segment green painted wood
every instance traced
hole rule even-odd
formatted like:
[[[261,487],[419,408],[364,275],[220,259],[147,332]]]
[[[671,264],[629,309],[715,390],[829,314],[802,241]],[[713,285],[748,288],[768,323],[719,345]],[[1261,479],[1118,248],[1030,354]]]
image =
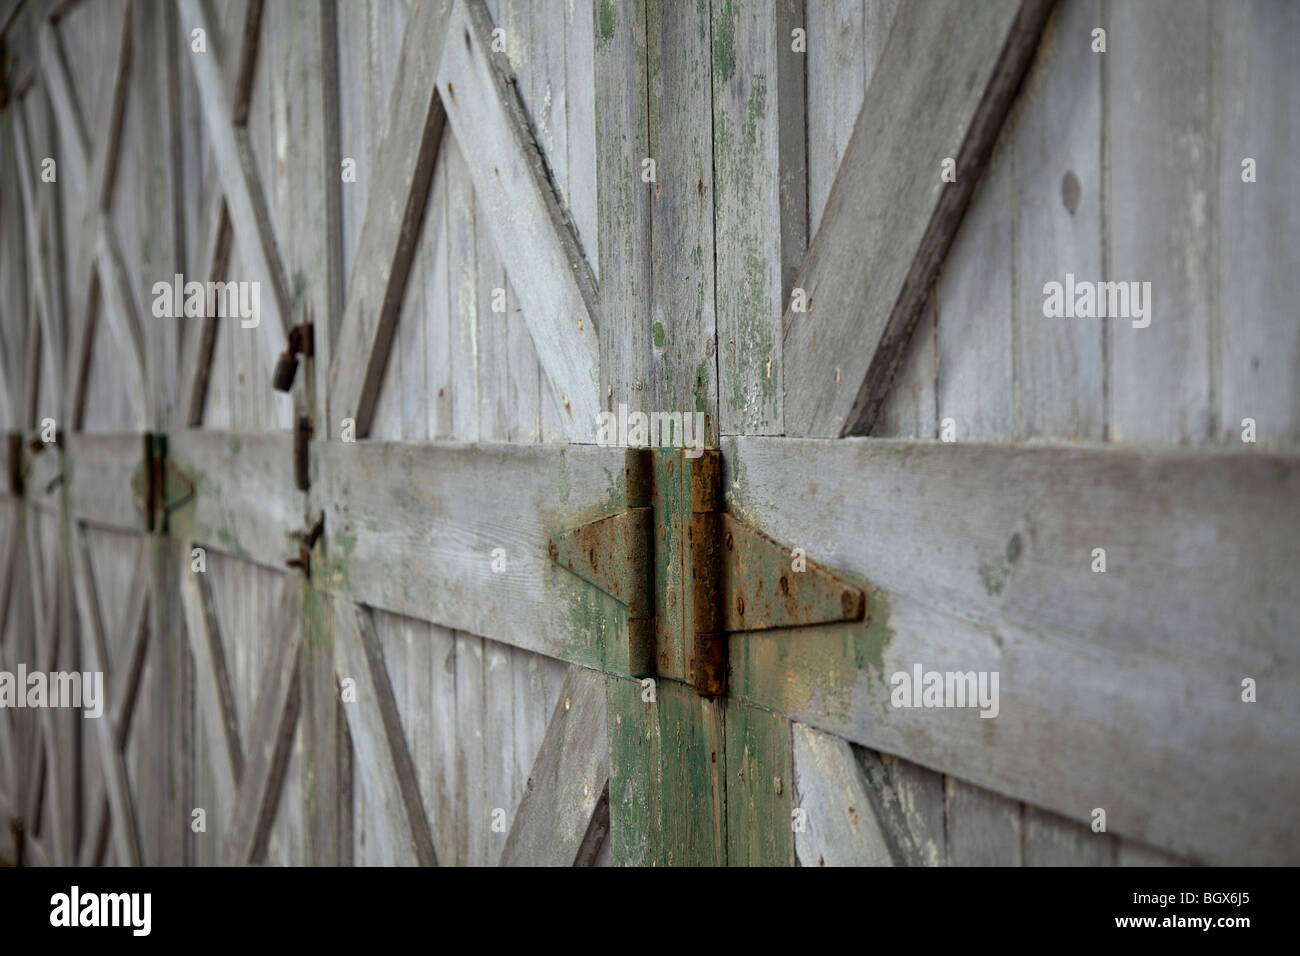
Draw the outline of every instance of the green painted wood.
[[[780,715],[736,701],[727,701],[725,705],[727,864],[733,866],[793,866],[795,857],[794,834],[791,823],[794,802],[792,741],[790,721]]]
[[[699,698],[691,687],[674,681],[656,681],[654,702],[642,699],[648,695],[639,681],[610,676],[607,683],[607,705],[610,754],[610,837],[613,861],[617,865],[723,865],[726,861],[726,746],[723,705]]]

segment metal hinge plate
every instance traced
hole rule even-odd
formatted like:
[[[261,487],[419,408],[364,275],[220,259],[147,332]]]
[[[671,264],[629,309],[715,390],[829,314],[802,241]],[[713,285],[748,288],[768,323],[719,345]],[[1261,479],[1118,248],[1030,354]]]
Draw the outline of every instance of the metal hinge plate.
[[[195,489],[194,481],[167,456],[167,435],[158,433],[144,433],[142,437],[142,459],[132,476],[131,482],[134,504],[145,516],[146,529],[150,532],[167,533],[170,514],[193,498]]]
[[[868,599],[860,587],[771,539],[722,509],[720,452],[710,449],[693,458],[682,449],[627,449],[626,464],[627,510],[553,536],[549,543],[550,559],[628,606],[628,663],[631,676],[675,677],[690,682],[703,697],[718,697],[726,693],[728,663],[726,634],[862,620]]]

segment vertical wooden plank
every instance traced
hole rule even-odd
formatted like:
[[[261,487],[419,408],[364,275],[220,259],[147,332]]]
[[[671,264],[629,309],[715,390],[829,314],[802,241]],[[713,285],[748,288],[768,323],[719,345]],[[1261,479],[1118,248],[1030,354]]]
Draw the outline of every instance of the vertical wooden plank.
[[[939,372],[937,314],[937,286],[924,307],[903,361],[871,434],[877,437],[904,438],[931,438],[937,436],[937,384]]]
[[[807,245],[804,55],[791,50],[791,31],[802,24],[802,0],[776,0],[749,6],[712,0],[713,165],[715,174],[714,223],[717,274],[726,278],[717,287],[718,374],[720,427],[723,434],[782,434],[782,318],[793,277]]]
[[[1300,197],[1286,173],[1300,149],[1300,114],[1295,101],[1300,85],[1300,7],[1294,4],[1254,2],[1229,8],[1214,7],[1215,24],[1220,34],[1218,107],[1221,126],[1218,141],[1219,169],[1217,208],[1221,370],[1218,439],[1232,446],[1241,443],[1243,418],[1254,418],[1260,444],[1294,446],[1300,443],[1300,378],[1295,371],[1300,351],[1300,323],[1282,318],[1295,315],[1295,303],[1300,300],[1300,269],[1281,250],[1294,249],[1300,230]],[[1255,183],[1243,182],[1243,162],[1247,157],[1255,161]]]
[[[605,318],[599,330],[602,374],[608,378],[604,400],[615,413],[621,403],[633,410],[643,410],[652,402],[646,389],[652,367],[652,322],[649,301],[651,279],[649,242],[651,187],[641,181],[643,159],[650,158],[647,125],[646,12],[644,0],[621,3],[605,0],[592,5],[595,39],[595,151],[598,260],[601,264],[600,313]]]
[[[339,760],[342,715],[334,668],[334,649],[333,604],[324,591],[308,586],[303,589],[301,618],[303,630],[301,669],[302,702],[301,721],[303,737],[303,774],[309,785],[303,787],[303,814],[306,831],[305,862],[310,865],[338,865],[343,862],[344,831],[343,816],[350,816],[352,795],[342,776]]]
[[[426,439],[444,439],[452,436],[453,381],[452,372],[452,316],[448,307],[449,297],[447,206],[449,201],[447,164],[444,158],[436,164],[423,223],[424,235],[422,236],[412,280],[408,280],[407,299],[412,299],[412,287],[418,285],[421,291],[418,311],[412,316],[403,315],[402,321],[421,320],[425,325],[425,357]],[[450,148],[449,140],[444,142],[442,150]]]
[[[881,829],[863,776],[849,744],[840,738],[794,722],[792,755],[796,786],[795,798],[800,817],[793,821],[796,853],[801,866],[893,866],[894,862],[889,843]]]
[[[480,637],[457,632],[455,637],[457,766],[462,790],[460,798],[464,813],[457,836],[457,865],[484,865],[488,863],[488,849],[491,812],[486,787],[485,741],[486,709],[484,695],[484,640]]]
[[[641,682],[610,676],[607,683],[610,748],[610,799],[612,855],[617,865],[723,865],[726,861],[726,744],[723,705],[699,698],[690,686],[667,680],[656,681],[654,702],[645,701]]]
[[[446,197],[449,311],[451,329],[452,434],[457,440],[474,441],[479,439],[477,311],[478,284],[474,193],[466,162],[452,138],[447,136],[441,146],[447,173],[447,193]]]
[[[1019,802],[949,776],[946,782],[949,863],[954,866],[1018,866],[1022,864],[1022,806]]]
[[[712,444],[716,442],[718,421],[715,301],[714,295],[713,170],[709,31],[710,17],[708,7],[650,0],[647,4],[647,70],[649,78],[649,157],[655,161],[656,182],[650,185],[651,294],[650,301],[653,364],[647,397],[650,411],[704,412]]]
[[[595,36],[596,0],[570,0],[562,5],[565,22],[564,47],[564,93],[566,100],[568,186],[565,193],[569,210],[585,255],[595,277],[600,279],[597,196],[597,158],[600,148],[596,131],[596,40]]]
[[[510,411],[507,407],[510,370],[507,339],[508,313],[492,311],[493,302],[498,299],[508,311],[506,273],[486,218],[488,214],[476,197],[473,201],[474,251],[477,274],[476,308],[472,319],[476,328],[470,331],[477,346],[475,351],[478,398],[478,439],[486,441],[506,440],[510,427]]]
[[[1103,331],[1110,327],[1118,334],[1131,323],[1121,319],[1049,318],[1043,315],[1045,283],[1055,281],[1064,285],[1070,272],[1081,280],[1099,281],[1103,273],[1101,233],[1102,159],[1098,145],[1102,139],[1101,70],[1107,56],[1128,57],[1130,36],[1118,32],[1113,54],[1092,53],[1090,33],[1101,21],[1100,0],[1085,0],[1055,7],[1016,110],[1021,116],[1014,135],[1013,176],[1016,198],[1013,249],[1015,254],[1017,339],[1017,389],[1021,415],[1017,436],[1101,440],[1104,436],[1104,398]],[[1149,198],[1133,197],[1149,217]],[[1116,157],[1122,165],[1127,145],[1118,145]],[[1117,273],[1107,279],[1146,278]],[[1137,330],[1140,337],[1154,330]]]
[[[835,176],[858,114],[866,87],[870,82],[899,4],[898,0],[811,0],[806,4],[807,36],[807,102],[808,196],[809,238],[816,234]]]
[[[1117,859],[1117,847],[1119,840],[1107,833],[1094,833],[1087,824],[1063,818],[1050,812],[1026,806],[1023,821],[1024,834],[1023,861],[1024,866],[1089,866],[1114,865]]]
[[[457,862],[457,842],[466,825],[465,819],[466,809],[460,783],[461,765],[457,758],[456,638],[452,632],[435,625],[426,625],[427,631],[429,670],[422,677],[420,693],[427,697],[431,725],[423,735],[415,757],[421,773],[421,787],[429,814],[439,860],[449,864]]]
[[[1212,25],[1208,0],[1111,5],[1108,36],[1123,40],[1109,45],[1106,55],[1110,91],[1105,132],[1109,181],[1106,204],[1109,280],[1151,282],[1150,327],[1134,329],[1132,321],[1110,320],[1111,413],[1110,436],[1113,440],[1201,443],[1212,433],[1211,320],[1216,289],[1211,259],[1217,151],[1207,72],[1211,65]]]
[[[1013,437],[1017,399],[1014,374],[1015,348],[1013,329],[1012,181],[1009,149],[996,147],[987,171],[976,191],[943,265],[936,290],[939,437],[944,437],[945,420],[950,418],[954,440]],[[1034,322],[1045,322],[1040,310],[1027,318]]]
[[[482,735],[485,759],[485,796],[489,814],[487,839],[486,862],[491,865],[498,865],[522,787],[522,782],[516,779],[513,650],[510,646],[484,639],[483,684],[485,722]]]
[[[727,864],[733,866],[793,866],[796,859],[791,817],[794,804],[794,770],[790,720],[776,714],[736,701],[728,701],[725,707]]]

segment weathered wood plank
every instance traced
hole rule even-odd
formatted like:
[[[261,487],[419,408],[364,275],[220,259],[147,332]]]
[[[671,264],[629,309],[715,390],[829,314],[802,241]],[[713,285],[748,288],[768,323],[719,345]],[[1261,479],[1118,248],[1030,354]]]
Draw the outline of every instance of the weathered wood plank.
[[[1197,444],[1207,441],[1214,431],[1211,325],[1216,288],[1208,199],[1218,191],[1214,161],[1218,131],[1213,128],[1207,67],[1210,62],[1213,32],[1210,0],[1177,3],[1115,4],[1109,11],[1109,36],[1127,38],[1105,53],[1110,94],[1106,122],[1108,279],[1151,283],[1150,327],[1134,327],[1138,320],[1110,319],[1110,440]],[[1145,53],[1157,45],[1163,53],[1157,58]]]
[[[1300,272],[1294,255],[1284,255],[1281,250],[1294,249],[1300,232],[1300,196],[1279,173],[1300,150],[1300,120],[1295,91],[1300,88],[1300,6],[1255,1],[1244,7],[1212,7],[1219,60],[1216,96],[1218,115],[1218,196],[1214,206],[1218,264],[1218,421],[1217,438],[1232,445],[1241,442],[1244,418],[1255,419],[1258,443],[1294,447],[1300,443],[1300,376],[1296,375],[1295,357],[1300,353],[1300,323],[1281,319],[1295,314],[1294,302],[1300,301]],[[1243,161],[1249,157],[1255,164],[1255,183],[1243,182]],[[1176,324],[1180,316],[1177,305],[1168,314]]]
[[[335,669],[340,681],[349,679],[355,682],[356,701],[344,703],[363,786],[381,805],[384,818],[391,821],[406,820],[408,825],[396,839],[394,847],[399,864],[433,866],[437,861],[413,766],[393,697],[393,692],[369,612],[344,599],[335,601]]]
[[[566,412],[566,434],[573,440],[590,440],[595,434],[600,403],[600,374],[597,341],[597,307],[595,281],[552,184],[512,80],[507,59],[490,50],[491,17],[481,0],[457,0],[449,26],[449,42],[438,75],[438,88],[458,141],[466,156],[478,199],[487,213],[486,224],[510,275],[541,363]]]
[[[356,258],[347,287],[346,302],[332,362],[328,435],[337,437],[343,417],[355,419],[357,437],[367,436],[420,230],[427,195],[447,116],[434,84],[443,59],[451,5],[443,2],[423,2],[416,6],[406,30],[369,194]]]
[[[589,520],[621,510],[625,504],[623,449],[594,446],[354,443],[325,442],[317,446],[319,500],[326,503],[326,549],[312,579],[324,588],[352,595],[357,601],[587,666],[602,667],[605,643],[620,639],[626,616],[622,606],[549,561],[547,538]],[[507,564],[503,573],[492,572],[492,551],[499,546],[506,550]]]
[[[606,408],[616,411],[621,403],[640,411],[646,401],[644,390],[654,367],[649,297],[652,279],[649,248],[651,187],[641,180],[644,159],[649,158],[646,17],[645,0],[632,0],[626,3],[592,3],[589,10],[594,30],[594,120],[596,241],[601,280],[599,290],[601,315],[614,317],[600,327],[600,359]],[[578,47],[573,55],[586,56],[586,48]]]
[[[202,3],[197,0],[181,0],[182,20],[192,29],[204,29],[211,41],[207,53],[190,53],[190,60],[199,93],[199,100],[208,136],[216,158],[234,234],[256,278],[269,294],[262,301],[262,310],[287,333],[292,324],[291,305],[285,271],[263,189],[249,144],[246,129],[235,124],[234,111],[223,75],[222,51],[215,46],[216,35]]]
[[[143,515],[135,506],[132,495],[132,475],[141,466],[143,455],[140,435],[136,433],[79,433],[64,454],[66,477],[71,486],[72,514],[77,520],[94,525],[128,531],[143,531],[145,526]]]
[[[286,557],[297,553],[293,535],[303,528],[304,494],[296,489],[293,471],[293,439],[284,433],[246,433],[187,430],[169,435],[168,457],[194,484],[193,498],[170,515],[170,533],[269,567],[281,568]]]
[[[790,721],[774,713],[734,701],[725,704],[726,766],[726,805],[727,865],[732,866],[793,866],[795,861],[795,836],[792,826],[792,811],[794,807],[794,770]]]
[[[484,639],[477,636],[458,632],[455,636],[455,748],[463,812],[459,816],[460,829],[457,836],[457,863],[463,866],[482,866],[489,864],[488,846],[493,807],[488,803],[485,730],[487,721],[484,681]]]
[[[801,813],[794,830],[795,847],[800,866],[893,866],[894,861],[884,834],[881,830],[859,766],[848,742],[795,721],[793,728],[793,762],[797,791],[797,807]]]
[[[859,116],[820,226],[794,284],[808,293],[809,311],[784,315],[786,434],[833,436],[870,431],[941,262],[954,234],[1051,6],[1044,0],[1008,0],[971,7],[954,0],[915,0],[901,5]],[[941,182],[941,164],[946,157],[956,159],[956,183]],[[870,271],[859,268],[863,259],[874,264]]]
[[[258,701],[250,726],[249,743],[239,789],[226,832],[224,855],[227,866],[254,863],[263,852],[282,784],[300,708],[300,647],[303,633],[300,624],[301,589],[296,578],[286,576],[282,586],[281,601],[268,633],[274,650],[266,656],[259,686]]]
[[[540,866],[571,866],[576,860],[609,775],[605,677],[598,672],[571,665],[520,802],[513,819],[501,858],[501,865]]]
[[[782,318],[794,275],[807,247],[807,176],[805,130],[805,54],[792,51],[791,32],[803,24],[802,0],[777,0],[740,6],[713,0],[711,16],[715,257],[718,276],[727,277],[717,287],[719,425],[721,434],[781,434],[783,385]]]
[[[690,686],[671,680],[656,681],[653,701],[640,681],[611,676],[606,680],[610,755],[610,836],[613,861],[618,865],[687,866],[724,865],[727,859],[727,827],[726,816],[727,758],[723,703],[698,697]]]
[[[1260,676],[1279,689],[1295,687],[1300,666],[1277,623],[1295,614],[1300,597],[1289,570],[1298,564],[1295,507],[1300,480],[1296,462],[1282,456],[1131,452],[1093,447],[1070,449],[861,441],[799,442],[753,438],[723,443],[730,470],[729,505],[773,537],[872,584],[868,625],[829,629],[794,642],[756,632],[732,643],[733,685],[740,696],[846,737],[1082,820],[1095,805],[1108,808],[1110,831],[1204,859],[1286,860],[1297,854],[1290,826],[1300,783],[1285,735],[1273,727],[1296,716],[1240,705],[1240,679]],[[918,663],[927,669],[1001,672],[1001,714],[989,725],[968,711],[892,709],[888,676]],[[1251,779],[1208,791],[1193,784],[1204,775],[1207,752],[1223,780]],[[1107,548],[1107,574],[1091,573],[1092,548]],[[1189,695],[1199,700],[1200,720],[1182,717]],[[830,502],[817,476],[839,475]],[[1220,640],[1225,632],[1240,636],[1229,647]]]
[[[1020,802],[949,776],[946,783],[948,861],[954,866],[1019,866],[1022,862],[1022,820],[1023,808]]]
[[[711,444],[718,432],[717,331],[715,313],[714,238],[713,228],[714,186],[709,29],[709,5],[648,2],[646,6],[649,158],[655,162],[655,182],[633,184],[650,192],[651,283],[650,287],[651,363],[643,394],[633,408],[646,412],[704,412]]]
[[[139,865],[142,861],[139,835],[124,762],[119,742],[109,720],[95,720],[95,730],[104,783],[112,812],[112,840],[121,861],[127,865]],[[68,553],[83,634],[86,670],[107,672],[108,653],[100,607],[96,594],[84,530],[76,527]],[[136,558],[136,572],[123,629],[129,639],[141,627],[149,577],[143,573],[143,542]]]
[[[209,584],[206,575],[190,571],[187,575],[181,589],[188,638],[194,664],[194,690],[208,745],[214,754],[213,781],[221,808],[227,813],[233,811],[243,771],[243,750],[224,647]]]

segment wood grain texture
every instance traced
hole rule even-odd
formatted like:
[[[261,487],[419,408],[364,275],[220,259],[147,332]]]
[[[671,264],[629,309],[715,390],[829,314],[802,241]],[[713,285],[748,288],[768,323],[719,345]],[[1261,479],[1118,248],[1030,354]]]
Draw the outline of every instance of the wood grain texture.
[[[207,132],[216,157],[235,237],[255,277],[267,294],[262,300],[264,317],[287,333],[293,323],[292,306],[283,260],[269,212],[264,185],[258,173],[245,128],[235,124],[233,108],[222,74],[224,68],[217,49],[210,48],[205,54],[190,53],[189,58],[199,90],[199,100]],[[181,0],[181,11],[187,23],[213,34],[213,26],[200,0]]]
[[[1109,108],[1106,119],[1108,179],[1107,216],[1110,279],[1151,283],[1150,327],[1136,329],[1132,321],[1112,321],[1110,350],[1111,402],[1109,433],[1112,440],[1199,444],[1214,433],[1213,416],[1211,323],[1215,300],[1210,199],[1217,194],[1210,86],[1203,79],[1211,59],[1211,3],[1155,4],[1114,4],[1109,10],[1109,34],[1129,39],[1108,52]],[[1136,52],[1155,44],[1164,51],[1158,62]],[[1168,17],[1177,8],[1177,21]]]
[[[795,836],[792,826],[792,811],[795,804],[791,721],[769,711],[732,701],[725,705],[726,767],[726,812],[727,866],[793,866],[795,859]]]
[[[223,855],[228,866],[252,863],[263,853],[289,760],[289,751],[297,725],[301,699],[299,650],[303,633],[300,624],[301,590],[295,578],[285,577],[281,597],[268,635],[274,649],[266,656],[258,690],[258,702],[249,727],[247,752],[244,756],[244,768],[226,836]]]
[[[786,434],[830,436],[869,432],[889,388],[928,291],[988,157],[991,145],[1038,39],[1050,3],[1009,1],[971,8],[955,3],[915,2],[901,5],[827,204],[827,210],[794,284],[806,290],[812,306],[804,313],[787,310],[784,322]],[[947,156],[956,159],[957,181],[947,185],[940,180],[941,163]],[[868,273],[855,266],[865,258],[876,266]]]
[[[726,802],[726,741],[722,704],[698,697],[690,686],[667,680],[655,682],[654,700],[648,700],[641,681],[610,676],[606,682],[610,752],[610,839],[614,865],[673,866],[723,866],[727,858]]]
[[[389,678],[368,611],[345,600],[335,601],[335,668],[340,681],[349,679],[355,682],[356,702],[344,702],[362,786],[380,805],[386,820],[406,820],[408,826],[394,839],[397,864],[438,865],[412,762],[398,716]]]
[[[1281,316],[1294,315],[1294,303],[1300,299],[1300,266],[1294,251],[1300,228],[1300,199],[1275,172],[1300,150],[1300,116],[1294,92],[1300,85],[1300,13],[1294,5],[1254,2],[1235,10],[1211,8],[1218,40],[1217,100],[1218,134],[1218,195],[1215,201],[1218,265],[1218,440],[1235,445],[1241,441],[1243,418],[1255,418],[1259,443],[1293,448],[1300,443],[1300,397],[1294,359],[1300,352],[1300,323],[1279,321]],[[1256,162],[1256,182],[1244,183],[1242,163],[1248,157]]]
[[[120,747],[109,721],[101,719],[95,722],[95,735],[112,813],[112,841],[120,859],[127,865],[139,865],[142,861],[138,827]],[[76,529],[70,550],[71,569],[83,633],[83,647],[86,657],[87,670],[106,672],[108,655],[104,628],[84,538],[84,531]],[[123,631],[129,638],[141,626],[148,578],[138,573]],[[137,558],[137,568],[141,565],[142,552]]]
[[[485,221],[512,281],[541,364],[564,409],[566,434],[573,440],[590,440],[595,434],[600,382],[597,337],[598,319],[595,283],[551,180],[512,82],[508,60],[490,50],[492,20],[481,0],[458,0],[452,14],[448,45],[438,75],[438,88],[460,147],[467,156],[477,198],[486,212]]]
[[[651,285],[650,212],[651,188],[641,180],[643,159],[649,158],[646,14],[645,0],[632,0],[623,4],[590,4],[594,35],[594,142],[596,237],[601,280],[599,290],[601,314],[611,318],[600,327],[600,359],[604,407],[615,412],[621,403],[639,411],[649,401],[644,393],[654,368],[652,326],[649,300]]]
[[[804,55],[791,50],[791,31],[802,24],[802,1],[782,0],[740,7],[714,0],[711,13],[715,259],[717,274],[728,278],[717,285],[718,384],[721,434],[782,434],[783,359],[781,319],[794,276],[807,245]]]
[[[569,661],[601,668],[606,645],[619,639],[627,616],[621,605],[550,561],[546,542],[551,535],[624,507],[623,449],[594,446],[355,443],[326,442],[317,447],[321,500],[326,502],[326,549],[314,580],[332,591],[351,594],[358,601]],[[483,521],[483,506],[466,502],[470,491],[483,502],[515,502],[508,510],[491,505],[492,521]],[[506,551],[506,570],[494,574],[492,551],[499,546]]]
[[[577,858],[608,779],[609,750],[606,729],[606,676],[580,667],[570,666],[536,760],[530,772],[501,857],[501,865],[572,866]]]
[[[355,418],[358,438],[368,434],[380,383],[389,359],[389,352],[420,229],[426,199],[446,119],[443,105],[433,84],[441,68],[451,5],[431,0],[417,5],[406,29],[372,181],[366,202],[366,213],[349,282],[330,377],[329,437],[338,437],[342,418]]]
[[[759,633],[731,643],[735,693],[808,723],[1081,820],[1097,805],[1108,808],[1110,831],[1203,859],[1289,860],[1287,793],[1295,786],[1283,739],[1268,729],[1283,713],[1240,706],[1240,677],[1258,671],[1285,688],[1296,683],[1296,664],[1276,623],[1299,596],[1283,571],[1297,560],[1288,525],[1300,515],[1276,509],[1297,477],[1293,462],[1278,457],[1125,452],[1095,447],[1078,450],[856,441],[800,443],[756,438],[727,442],[730,506],[780,542],[808,542],[809,556],[872,582],[870,625],[858,631],[831,629],[793,644]],[[1000,716],[989,723],[964,710],[920,711],[889,708],[888,675],[920,662],[926,669],[1000,671],[1003,695]],[[1273,768],[1270,786],[1208,791],[1193,786],[1209,747],[1227,780],[1251,766]],[[1107,574],[1089,571],[1093,547],[1107,548]],[[841,475],[829,501],[816,475]],[[1050,758],[1064,748],[1073,754],[1068,769]],[[1199,699],[1196,719],[1184,709],[1189,693]],[[1222,632],[1240,635],[1229,647],[1220,642]]]
[[[893,866],[894,860],[875,814],[861,770],[848,742],[795,721],[792,725],[797,808],[801,813],[794,834],[797,857],[801,866]]]

